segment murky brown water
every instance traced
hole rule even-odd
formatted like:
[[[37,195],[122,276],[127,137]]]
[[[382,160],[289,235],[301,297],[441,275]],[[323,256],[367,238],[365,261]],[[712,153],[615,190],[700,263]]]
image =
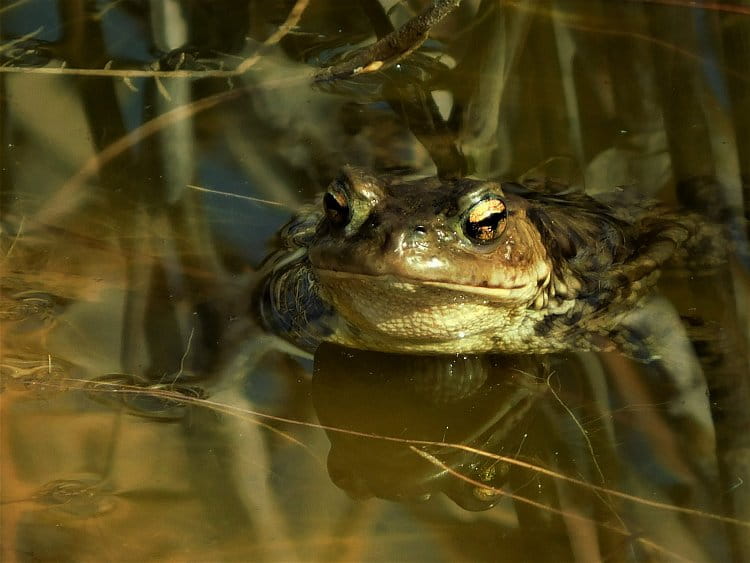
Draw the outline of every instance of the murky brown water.
[[[2,214],[0,537],[3,561],[110,561],[675,560],[750,560],[747,196],[750,160],[750,10],[745,4],[660,2],[464,2],[413,56],[385,72],[314,86],[311,72],[384,30],[379,3],[311,2],[282,41],[260,46],[288,17],[295,2],[173,3],[182,9],[160,11],[158,3],[22,0],[0,3],[0,203]],[[258,330],[248,308],[254,274],[276,229],[344,163],[430,174],[460,166],[460,153],[477,176],[515,178],[533,169],[584,187],[589,192],[639,193],[677,203],[728,226],[730,260],[664,272],[660,296],[650,303],[633,327],[654,354],[647,363],[609,354],[580,353],[549,357],[408,358],[322,347],[314,359],[295,356]],[[395,26],[402,24],[426,3],[384,3]]]

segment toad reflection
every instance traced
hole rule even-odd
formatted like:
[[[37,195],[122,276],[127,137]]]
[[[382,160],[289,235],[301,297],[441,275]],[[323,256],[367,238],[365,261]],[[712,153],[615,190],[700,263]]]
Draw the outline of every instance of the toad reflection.
[[[377,497],[410,505],[416,511],[421,504],[450,501],[467,510],[482,511],[494,507],[491,517],[507,521],[510,529],[534,530],[533,536],[544,544],[545,534],[566,535],[589,524],[604,552],[636,538],[637,532],[647,526],[649,542],[664,534],[684,533],[705,540],[706,549],[722,554],[720,523],[651,508],[607,493],[610,489],[716,514],[719,500],[711,494],[717,480],[716,470],[702,464],[706,448],[712,446],[710,429],[701,435],[694,420],[670,421],[668,403],[683,401],[668,384],[660,390],[645,365],[631,362],[646,371],[628,374],[637,376],[635,391],[603,374],[599,376],[577,356],[395,355],[322,344],[316,351],[312,387],[315,411],[331,443],[327,466],[332,481],[355,499]],[[639,411],[618,410],[617,405],[640,404]],[[678,429],[690,428],[689,437]]]
[[[500,498],[486,487],[503,485],[510,467],[495,460],[443,445],[419,445],[420,449],[456,470],[488,485],[480,488],[462,481],[411,450],[410,441],[454,443],[511,455],[517,451],[523,438],[521,429],[530,409],[545,391],[544,378],[534,378],[528,370],[538,371],[533,362],[521,357],[502,358],[502,375],[498,376],[500,364],[492,357],[475,355],[441,356],[395,355],[354,350],[323,344],[316,355],[313,383],[313,400],[320,422],[327,426],[371,435],[403,438],[404,442],[372,439],[330,431],[331,449],[328,460],[329,473],[334,482],[353,496],[364,499],[373,496],[401,501],[427,500],[434,493],[443,492],[462,507],[472,510],[489,509]]]

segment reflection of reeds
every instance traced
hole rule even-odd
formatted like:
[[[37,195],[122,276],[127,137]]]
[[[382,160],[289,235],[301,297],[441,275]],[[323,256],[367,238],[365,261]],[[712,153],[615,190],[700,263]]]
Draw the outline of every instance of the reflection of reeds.
[[[655,501],[584,481],[523,460],[486,451],[462,444],[408,439],[391,436],[382,436],[319,424],[314,422],[291,419],[218,402],[210,399],[188,396],[182,392],[165,387],[145,387],[117,382],[83,380],[63,377],[44,382],[44,386],[54,386],[62,390],[84,389],[92,393],[110,393],[114,395],[145,395],[207,409],[256,424],[273,432],[283,439],[304,448],[304,444],[290,435],[275,428],[271,423],[277,423],[310,428],[349,435],[367,439],[387,441],[406,445],[414,452],[447,470],[451,470],[423,448],[445,448],[459,450],[511,465],[583,488],[653,508],[723,522],[744,528],[750,528],[750,522],[703,511]],[[488,488],[486,483],[471,481],[469,477],[453,472],[457,478],[470,482],[479,488]],[[509,494],[502,489],[493,489],[499,494]],[[550,506],[537,506],[543,509],[555,510]],[[528,499],[521,499],[525,502],[535,502]]]
[[[100,362],[162,382],[161,388],[99,386],[90,393],[151,397],[165,406],[191,405],[258,425],[322,463],[307,440],[279,430],[280,423],[345,432],[290,417],[263,415],[222,394],[215,400],[187,397],[169,385],[210,372],[234,352],[207,353],[212,339],[225,345],[242,332],[215,328],[221,318],[245,316],[237,274],[251,269],[235,255],[239,243],[220,244],[207,224],[210,211],[242,234],[247,245],[257,249],[265,243],[256,228],[264,214],[214,203],[221,199],[291,205],[324,183],[337,165],[360,160],[362,152],[394,151],[366,135],[368,128],[382,131],[383,109],[373,112],[383,83],[402,87],[389,90],[395,122],[412,142],[415,135],[441,154],[440,143],[458,140],[476,175],[515,177],[549,158],[562,157],[569,163],[561,178],[580,177],[588,191],[640,191],[691,205],[690,196],[703,190],[698,211],[714,216],[721,210],[746,209],[750,172],[747,6],[666,0],[633,2],[463,2],[420,51],[438,62],[433,66],[404,65],[404,84],[398,74],[368,73],[372,83],[345,83],[320,96],[308,89],[316,61],[292,42],[318,33],[314,3],[298,0],[287,14],[264,22],[269,32],[227,69],[144,69],[129,61],[106,61],[101,19],[124,7],[114,2],[93,16],[78,8],[60,10],[64,31],[48,68],[19,67],[9,58],[0,68],[0,149],[2,192],[2,375],[4,388],[72,389],[85,384],[71,373],[102,373]],[[404,442],[419,455],[431,456],[423,447],[445,447],[508,463],[531,475],[654,510],[728,524],[746,544],[748,523],[747,466],[747,275],[740,267],[712,275],[692,271],[667,288],[684,314],[709,316],[702,344],[713,351],[705,372],[718,384],[719,457],[723,462],[728,517],[649,499],[604,486],[604,479],[581,478],[521,459],[456,444]],[[673,456],[682,438],[651,411],[666,404],[646,401],[614,407],[579,423],[579,413],[568,411],[594,464],[598,450],[589,433],[606,431],[603,421],[639,409],[640,430],[669,448],[658,456]],[[245,484],[243,502],[269,517],[262,540],[278,558],[304,558],[301,538],[283,524],[278,490],[264,489],[259,501]],[[248,151],[254,157],[240,163],[248,183],[212,191],[195,184],[173,186],[159,178],[171,169],[192,178],[195,157],[206,162],[229,152],[235,165]],[[165,130],[185,121],[196,144],[186,163],[171,163],[155,141]],[[235,471],[268,478],[280,453],[258,438]],[[352,505],[350,522],[343,516],[340,528],[362,552],[378,512],[361,514]],[[542,503],[538,510],[554,511],[632,537],[632,533],[603,519]],[[23,293],[29,289],[72,301],[80,317],[70,322],[64,307],[52,308]],[[430,96],[437,87],[452,100],[445,123],[439,123]],[[3,39],[0,57],[41,35],[34,31]],[[351,134],[332,133],[347,103],[355,108]],[[65,333],[66,358],[47,348],[49,332]],[[120,119],[127,105],[139,105],[142,119],[126,127]],[[306,541],[340,545],[322,529],[307,531]],[[113,347],[93,352],[96,335],[112,330]],[[339,9],[342,22],[362,27],[361,12]],[[186,98],[171,97],[172,80],[190,83]],[[401,23],[413,14],[399,2],[388,16]],[[633,373],[614,361],[608,368],[621,383]],[[319,37],[320,42],[339,50],[348,46],[343,38]],[[0,8],[3,17],[24,5],[23,0]],[[668,546],[649,545],[663,555],[679,556]],[[425,72],[426,85],[408,74],[409,68]],[[13,462],[12,450],[3,446],[3,467]],[[738,240],[747,225],[732,218]],[[395,436],[360,436],[364,439],[399,441]],[[678,185],[696,174],[714,178]],[[648,546],[648,534],[632,541]],[[272,550],[272,542],[284,543],[287,549]],[[238,425],[232,439],[243,444]],[[148,114],[159,99],[164,107]]]
[[[50,390],[67,391],[83,390],[87,393],[116,396],[149,397],[158,399],[166,404],[180,404],[214,412],[264,428],[288,444],[298,446],[319,463],[317,456],[303,441],[277,428],[279,424],[296,426],[350,435],[369,440],[382,440],[402,444],[434,465],[476,488],[509,498],[542,511],[563,516],[566,520],[594,526],[623,536],[653,551],[680,558],[674,551],[651,540],[648,533],[636,533],[621,525],[594,519],[578,511],[575,507],[555,506],[545,504],[506,488],[497,488],[472,478],[446,465],[429,451],[434,448],[459,450],[508,464],[526,471],[531,475],[545,476],[573,487],[579,487],[583,490],[602,493],[608,497],[613,497],[657,510],[683,514],[698,518],[718,521],[741,528],[750,528],[750,522],[740,520],[689,508],[655,501],[593,484],[524,460],[485,451],[461,444],[404,439],[398,437],[373,435],[259,412],[243,406],[243,400],[224,394],[219,401],[193,396],[167,386],[144,387],[115,381],[90,381],[62,376],[47,378],[43,381],[26,381],[26,386],[32,389],[38,385]],[[268,470],[264,465],[258,465],[260,451],[249,457],[246,451],[240,457],[250,462],[256,471],[263,473]],[[246,501],[256,507],[258,498],[251,495]],[[274,513],[279,509],[267,504],[266,509]],[[243,465],[237,469],[243,472],[251,468]],[[195,418],[195,412],[191,415],[186,411],[181,415]],[[263,502],[275,503],[269,499]]]
[[[129,80],[135,78],[185,78],[192,79],[211,78],[230,79],[240,76],[252,68],[264,55],[264,49],[275,45],[297,25],[307,5],[310,0],[297,0],[282,25],[262,43],[262,48],[254,54],[240,61],[234,69],[228,70],[168,70],[112,69],[109,62],[103,69],[69,68],[65,66],[53,68],[27,68],[14,66],[7,64],[0,66],[0,73],[28,73],[42,75],[61,75],[88,76],[108,78],[119,78]],[[35,37],[43,28],[39,28],[35,31],[8,42],[0,46],[0,53],[19,43]],[[3,8],[0,13],[18,6],[19,2],[15,5]]]
[[[308,449],[304,442],[275,427],[278,423],[353,435],[370,440],[384,440],[406,445],[414,452],[459,479],[481,490],[489,490],[540,510],[560,515],[572,521],[589,524],[628,537],[633,541],[660,553],[675,555],[670,549],[649,539],[648,534],[636,534],[624,528],[605,521],[597,521],[574,510],[544,504],[504,488],[495,488],[465,475],[445,465],[427,450],[433,448],[462,450],[480,456],[510,464],[528,471],[531,475],[538,474],[587,490],[599,492],[654,509],[680,513],[700,518],[720,521],[743,528],[750,527],[750,523],[683,507],[658,502],[592,484],[523,460],[499,455],[463,445],[441,442],[418,441],[394,437],[360,433],[301,420],[296,420],[258,412],[243,406],[242,402],[225,395],[218,401],[193,396],[167,386],[146,388],[114,381],[91,381],[65,377],[56,377],[42,381],[25,381],[28,387],[42,386],[46,389],[70,392],[80,390],[90,393],[117,396],[148,397],[157,398],[165,404],[174,403],[208,410],[267,429],[286,443],[298,446],[318,460],[316,455]],[[249,452],[243,452],[241,457],[249,462],[254,470],[263,474],[268,470],[266,466],[258,464],[259,457],[266,456],[258,452],[249,456]],[[247,499],[251,506],[258,506],[259,499],[256,491]],[[278,510],[267,504],[262,513],[267,515]],[[238,468],[243,473],[251,468],[244,465]],[[194,419],[196,415],[183,412],[183,417],[189,416]],[[247,432],[247,427],[243,426],[241,432]],[[122,493],[114,492],[115,497]],[[263,502],[274,502],[269,499]]]

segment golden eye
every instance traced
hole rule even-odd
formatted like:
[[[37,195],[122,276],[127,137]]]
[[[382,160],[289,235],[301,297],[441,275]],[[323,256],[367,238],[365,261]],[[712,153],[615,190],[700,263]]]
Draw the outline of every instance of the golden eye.
[[[326,192],[323,198],[323,203],[326,217],[334,226],[341,227],[345,226],[349,222],[350,216],[350,209],[348,200],[344,192],[337,190]]]
[[[491,197],[480,201],[470,208],[466,216],[463,229],[466,236],[473,242],[480,244],[485,244],[493,241],[501,236],[506,226],[507,220],[507,211],[505,203],[500,199],[495,197]]]

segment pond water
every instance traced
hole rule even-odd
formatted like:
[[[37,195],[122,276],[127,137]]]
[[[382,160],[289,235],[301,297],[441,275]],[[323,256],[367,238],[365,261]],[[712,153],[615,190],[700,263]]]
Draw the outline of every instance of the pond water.
[[[750,403],[747,222],[750,179],[750,9],[745,4],[662,1],[465,1],[439,24],[420,48],[386,69],[339,80],[316,82],[313,73],[407,22],[429,3],[293,1],[164,2],[19,0],[0,3],[0,290],[0,557],[4,561],[597,561],[750,561]],[[277,231],[300,205],[322,190],[344,164],[423,175],[468,173],[485,178],[551,177],[593,195],[654,198],[704,216],[728,233],[706,245],[706,255],[664,269],[657,294],[634,316],[633,333],[648,345],[649,358],[580,351],[545,356],[394,356],[324,345],[311,358],[261,331],[250,304],[257,271]]]

